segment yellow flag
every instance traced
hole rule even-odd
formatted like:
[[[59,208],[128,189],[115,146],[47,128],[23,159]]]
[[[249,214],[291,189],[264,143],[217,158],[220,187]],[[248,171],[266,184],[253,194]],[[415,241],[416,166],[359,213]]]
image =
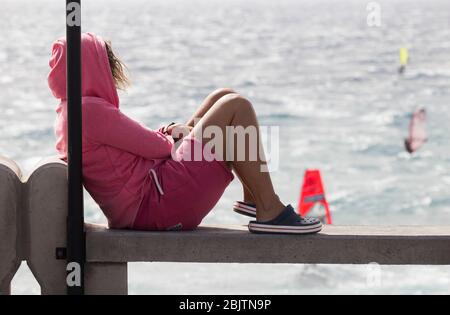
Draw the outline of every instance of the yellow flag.
[[[409,58],[409,53],[407,48],[401,48],[400,51],[400,63],[402,66],[406,66],[408,64]]]

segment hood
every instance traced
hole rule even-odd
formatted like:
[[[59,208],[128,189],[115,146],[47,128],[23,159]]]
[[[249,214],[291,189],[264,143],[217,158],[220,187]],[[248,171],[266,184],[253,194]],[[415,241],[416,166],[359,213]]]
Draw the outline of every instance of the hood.
[[[96,97],[101,98],[119,108],[119,98],[112,74],[107,53],[106,46],[104,40],[92,33],[84,33],[82,37],[82,97]],[[48,84],[54,96],[64,102],[67,98],[66,85],[66,41],[64,37],[53,43],[52,50],[52,56],[49,63],[51,70],[48,76]]]

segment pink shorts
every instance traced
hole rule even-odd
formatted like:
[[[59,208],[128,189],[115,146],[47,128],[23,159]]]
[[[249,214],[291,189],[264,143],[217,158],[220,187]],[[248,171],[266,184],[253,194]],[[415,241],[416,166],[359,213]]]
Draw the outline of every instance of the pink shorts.
[[[212,153],[203,153],[201,142],[191,138],[186,138],[176,152],[177,159],[168,159],[149,172],[152,184],[149,190],[145,194],[132,229],[141,230],[192,230],[198,227],[202,221],[215,206],[234,177],[228,165],[223,161],[217,161]],[[180,159],[189,155],[191,159]]]

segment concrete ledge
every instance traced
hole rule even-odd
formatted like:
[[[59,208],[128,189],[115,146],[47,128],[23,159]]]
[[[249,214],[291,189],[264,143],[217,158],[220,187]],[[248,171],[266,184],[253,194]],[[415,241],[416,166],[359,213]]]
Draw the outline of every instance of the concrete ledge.
[[[401,227],[357,226],[327,226],[321,234],[310,236],[258,235],[250,234],[246,227],[222,227],[214,226],[201,228],[193,232],[142,232],[119,230],[109,230],[101,226],[87,225],[87,261],[92,262],[187,262],[210,263],[287,263],[322,264],[366,264],[374,262],[389,265],[450,265],[450,226],[419,226]]]

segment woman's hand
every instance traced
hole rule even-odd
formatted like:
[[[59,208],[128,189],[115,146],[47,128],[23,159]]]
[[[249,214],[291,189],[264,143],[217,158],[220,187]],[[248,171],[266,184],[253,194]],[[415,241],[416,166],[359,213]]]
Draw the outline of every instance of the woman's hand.
[[[192,131],[193,127],[182,124],[171,124],[173,125],[169,125],[166,129],[168,135],[172,136],[172,137],[176,142],[184,138],[189,135],[190,132]]]

